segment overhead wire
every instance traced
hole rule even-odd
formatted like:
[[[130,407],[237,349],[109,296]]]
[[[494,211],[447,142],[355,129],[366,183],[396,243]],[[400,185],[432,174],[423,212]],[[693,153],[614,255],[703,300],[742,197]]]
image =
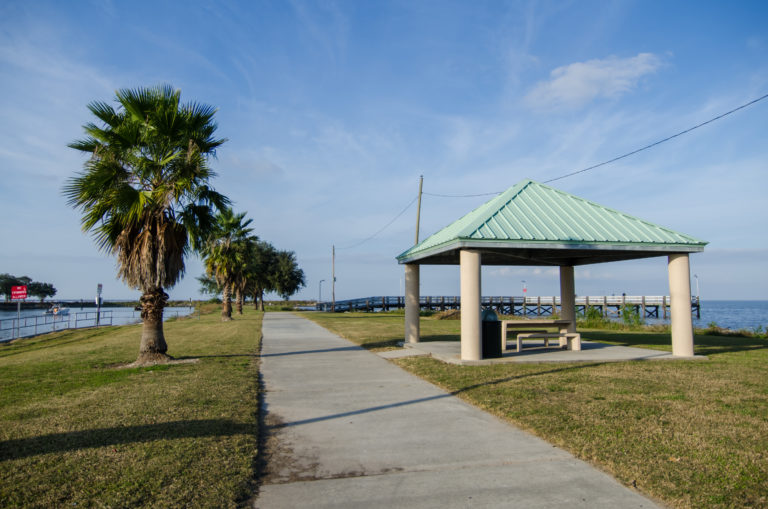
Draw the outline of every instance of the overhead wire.
[[[694,126],[643,147],[614,158],[580,170],[569,173],[544,181],[544,183],[548,183],[563,179],[578,174],[612,163],[656,146],[697,129],[718,120],[767,98],[768,98],[768,93],[760,97],[722,114]]]
[[[543,181],[543,183],[549,183],[592,170],[609,164],[649,149],[695,130],[716,121],[768,98],[768,94],[764,95],[710,119],[672,135],[645,146],[613,158],[609,160],[575,171],[570,172],[554,178]],[[475,194],[453,195],[448,195],[429,193],[423,193],[431,196],[451,198],[466,198],[501,194],[503,191]]]
[[[650,144],[600,163],[575,171],[570,172],[554,178],[543,181],[543,183],[549,183],[589,171],[612,163],[649,149],[688,133],[707,125],[768,98],[768,94],[764,95],[708,120]],[[356,243],[343,247],[335,248],[345,250],[357,247],[371,240],[377,236],[392,224],[408,210],[418,199],[418,194],[391,220],[376,232],[368,237]],[[505,191],[498,191],[495,192],[455,195],[443,194],[424,192],[421,194],[435,197],[450,198],[463,198],[478,197],[502,194]]]
[[[373,234],[366,238],[356,243],[347,246],[335,248],[338,250],[342,250],[351,249],[359,246],[371,240],[377,236],[397,220],[401,216],[415,203],[418,198],[418,194],[392,219],[386,224],[381,228]]]
[[[430,193],[428,192],[424,192],[422,194],[437,197],[451,198],[462,197],[477,197],[493,195],[497,195],[502,192],[496,192],[484,193],[465,195],[450,195]]]

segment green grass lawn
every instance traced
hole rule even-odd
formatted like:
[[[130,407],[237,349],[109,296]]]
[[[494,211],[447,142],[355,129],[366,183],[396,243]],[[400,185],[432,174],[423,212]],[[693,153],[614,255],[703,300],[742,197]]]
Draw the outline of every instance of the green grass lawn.
[[[708,361],[648,361],[609,363],[498,364],[490,366],[458,366],[423,357],[397,360],[398,365],[480,407],[499,416],[592,463],[620,480],[673,507],[768,507],[768,343],[767,339],[696,335],[696,353],[710,356]],[[403,316],[356,313],[335,314],[305,313],[306,317],[360,345],[377,348],[392,346],[403,339]],[[588,330],[582,332],[584,339],[671,351],[669,334]],[[421,319],[422,340],[458,340],[459,321]]]
[[[0,346],[0,507],[234,507],[252,495],[258,426],[258,359],[262,315],[249,310],[231,322],[222,323],[217,313],[166,322],[165,332],[170,354],[178,359],[200,359],[192,363],[117,370],[116,366],[134,361],[138,354],[141,326],[131,326],[59,332]]]

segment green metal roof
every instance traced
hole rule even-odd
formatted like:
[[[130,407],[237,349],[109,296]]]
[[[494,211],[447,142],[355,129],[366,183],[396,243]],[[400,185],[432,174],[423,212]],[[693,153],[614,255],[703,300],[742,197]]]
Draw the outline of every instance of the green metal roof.
[[[524,180],[396,257],[400,263],[432,263],[437,264],[458,263],[458,250],[463,249],[483,249],[483,264],[508,265],[574,265],[662,255],[671,253],[703,251],[705,242],[530,180]]]

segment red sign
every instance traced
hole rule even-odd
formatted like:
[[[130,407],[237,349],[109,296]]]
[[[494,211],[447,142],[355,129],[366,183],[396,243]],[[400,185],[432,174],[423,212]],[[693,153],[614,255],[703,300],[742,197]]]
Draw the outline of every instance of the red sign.
[[[27,299],[27,286],[11,286],[11,299],[16,300]]]

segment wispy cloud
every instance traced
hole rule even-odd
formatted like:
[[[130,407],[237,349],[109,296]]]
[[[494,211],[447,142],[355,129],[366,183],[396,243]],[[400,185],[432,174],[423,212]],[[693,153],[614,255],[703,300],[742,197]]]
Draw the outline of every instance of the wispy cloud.
[[[346,41],[348,29],[348,22],[344,14],[339,7],[332,2],[320,4],[312,4],[299,0],[291,0],[291,5],[298,19],[304,28],[307,34],[322,51],[330,61],[336,63],[344,54],[346,50]]]
[[[612,56],[605,59],[596,59],[583,62],[578,62],[556,68],[551,71],[549,80],[537,84],[525,97],[526,104],[534,108],[543,109],[563,107],[570,108],[577,108],[597,98],[616,98],[634,89],[643,77],[656,71],[662,64],[662,60],[656,55],[649,53],[641,53],[636,56],[622,59]]]
[[[223,160],[224,166],[236,170],[249,178],[258,178],[276,180],[281,179],[285,174],[284,168],[263,154],[250,151],[246,151],[239,154],[231,154]]]

